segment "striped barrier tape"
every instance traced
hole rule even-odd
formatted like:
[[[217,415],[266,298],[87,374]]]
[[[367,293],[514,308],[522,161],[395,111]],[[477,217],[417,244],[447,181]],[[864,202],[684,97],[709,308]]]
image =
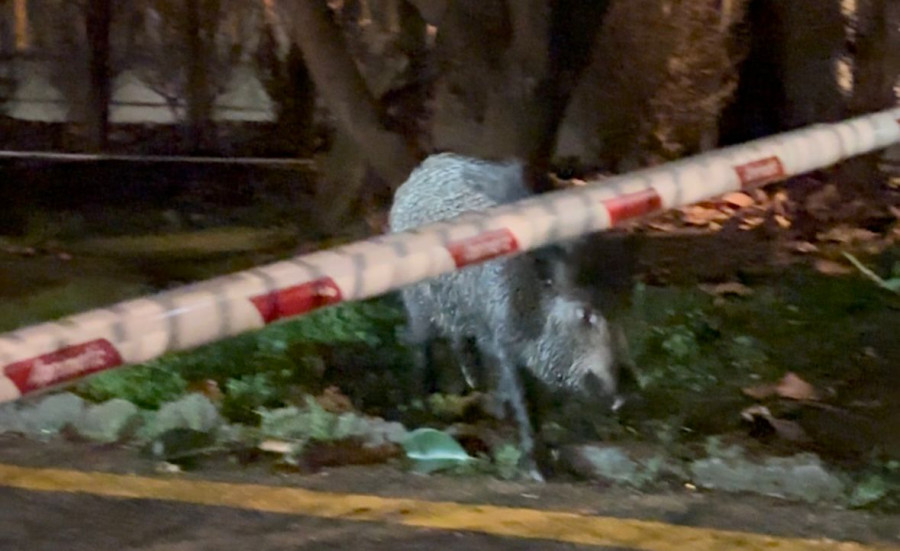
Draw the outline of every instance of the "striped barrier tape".
[[[405,232],[380,236],[214,279],[155,295],[128,301],[0,335],[0,402],[10,401],[102,371],[150,360],[167,352],[190,349],[343,301],[364,299],[476,263],[615,226],[624,220],[701,201],[735,190],[752,188],[816,169],[900,142],[900,107],[834,124],[817,125],[632,173],[577,188],[558,191]]]

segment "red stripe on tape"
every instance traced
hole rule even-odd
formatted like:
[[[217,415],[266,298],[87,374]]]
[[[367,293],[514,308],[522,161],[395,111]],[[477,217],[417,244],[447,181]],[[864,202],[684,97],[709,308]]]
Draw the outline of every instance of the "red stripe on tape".
[[[324,277],[319,279],[254,297],[250,299],[259,312],[265,323],[268,324],[280,319],[304,313],[342,301],[342,293],[334,281],[329,277]]]
[[[772,156],[734,167],[740,180],[742,187],[755,186],[777,181],[785,177],[785,172],[780,157]]]
[[[98,339],[84,343],[65,347],[53,352],[33,358],[12,363],[4,367],[4,373],[18,388],[22,394],[48,387],[93,373],[121,365],[123,361],[117,349],[107,339]]]
[[[457,268],[479,261],[497,257],[517,251],[519,247],[517,240],[509,229],[503,228],[482,233],[472,237],[447,244],[447,248],[453,258]]]
[[[608,199],[602,202],[608,211],[611,223],[614,226],[623,220],[640,216],[662,209],[662,201],[657,191],[653,188],[649,188],[641,191]]]

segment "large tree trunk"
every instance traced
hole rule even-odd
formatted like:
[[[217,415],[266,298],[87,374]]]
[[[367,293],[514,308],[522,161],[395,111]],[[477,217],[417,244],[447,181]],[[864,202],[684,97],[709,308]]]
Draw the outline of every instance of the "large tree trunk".
[[[435,124],[435,141],[438,148],[489,158],[517,157],[526,160],[532,187],[537,192],[548,190],[548,181],[542,177],[547,172],[556,143],[560,123],[573,91],[585,67],[589,64],[595,41],[609,2],[604,0],[524,0],[520,2],[503,2],[499,0],[457,0],[440,9],[438,3],[431,3],[429,13],[440,15],[437,54],[442,71],[437,93]]]
[[[287,56],[286,71],[287,88],[290,95],[286,100],[285,109],[279,122],[287,126],[300,144],[301,151],[305,154],[309,154],[313,150],[314,142],[315,85],[298,47],[293,42]]]
[[[279,52],[280,47],[278,34],[282,29],[275,19],[268,19],[262,31],[256,54],[256,61],[263,85],[277,107],[277,133],[300,157],[312,154],[314,147],[314,121],[316,97],[315,85],[303,59],[303,55],[296,43],[290,41],[285,59],[281,59]]]
[[[212,101],[208,76],[207,53],[204,48],[203,33],[203,25],[202,0],[187,0],[185,7],[185,44],[187,55],[187,71],[188,75],[187,92],[187,119],[188,141],[190,148],[196,152],[204,149],[206,142],[206,133],[212,117]]]
[[[886,0],[859,0],[859,24],[857,29],[855,65],[853,91],[849,105],[850,115],[859,115],[892,107],[896,102],[895,86],[898,78],[900,55],[896,50],[900,44],[900,33],[898,29],[900,6],[897,2]]]
[[[725,1],[718,6],[711,2],[673,2],[665,0],[615,0],[604,19],[595,48],[594,58],[574,94],[561,131],[557,154],[562,157],[577,158],[584,164],[610,171],[628,171],[656,162],[691,154],[715,145],[717,119],[730,98],[736,77],[734,68],[740,49],[735,47],[733,26],[744,17],[744,0]]]
[[[848,106],[849,115],[856,116],[894,107],[897,102],[895,88],[900,72],[900,29],[900,5],[894,0],[860,0],[858,7],[858,24],[856,38],[856,52],[852,94]],[[866,197],[877,200],[887,177],[879,169],[880,152],[851,159],[842,165],[838,175],[844,197]]]
[[[112,92],[110,68],[110,33],[112,14],[111,0],[90,0],[87,5],[86,20],[86,27],[89,49],[89,68],[88,125],[89,147],[96,152],[106,150],[109,122],[109,110]]]
[[[343,132],[351,138],[364,158],[383,179],[393,186],[401,184],[418,161],[413,145],[402,137],[384,129],[375,101],[349,52],[346,42],[325,1],[321,0],[293,0],[288,11],[293,24],[292,37],[303,53],[304,59],[318,91]]]
[[[837,121],[842,115],[843,101],[835,75],[835,64],[843,50],[845,41],[844,21],[839,0],[751,0],[748,12],[750,51],[740,70],[740,79],[735,101],[723,114],[720,127],[723,145],[733,144],[816,123]]]
[[[491,91],[503,86],[501,71],[504,53],[510,45],[512,33],[504,2],[497,0],[457,0],[446,4],[442,9],[434,9],[435,14],[428,15],[428,10],[421,11],[428,22],[440,21],[434,53],[440,76],[435,87],[435,110],[432,121],[432,135],[435,148],[477,157],[490,158],[509,155],[514,148],[494,143],[484,135]],[[501,142],[507,139],[498,137],[496,141]]]
[[[510,17],[512,25],[512,42],[504,62],[505,68],[504,83],[491,98],[489,115],[499,112],[500,116],[488,117],[488,144],[496,146],[498,142],[507,148],[510,153],[526,160],[530,184],[534,192],[543,192],[552,189],[550,180],[545,177],[550,169],[560,126],[576,84],[592,58],[591,54],[609,2],[594,0],[557,0],[549,3],[544,0],[510,3]]]

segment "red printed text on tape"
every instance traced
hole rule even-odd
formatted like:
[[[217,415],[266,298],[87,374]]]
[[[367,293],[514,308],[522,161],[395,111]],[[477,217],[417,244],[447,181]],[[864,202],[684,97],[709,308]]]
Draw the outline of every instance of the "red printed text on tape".
[[[772,156],[734,167],[737,173],[741,183],[742,187],[754,186],[761,185],[782,179],[785,175],[784,169],[781,160],[776,156]]]
[[[33,358],[16,362],[8,365],[4,369],[4,373],[19,389],[23,393],[55,385],[73,379],[121,365],[123,361],[117,349],[107,339],[98,339],[84,343],[70,346]]]
[[[257,296],[250,299],[259,312],[265,323],[271,323],[277,320],[309,312],[318,308],[342,301],[342,293],[334,281],[329,276]]]
[[[475,236],[448,244],[447,248],[454,260],[456,267],[462,267],[478,261],[487,260],[517,251],[519,247],[516,238],[508,228],[485,232]]]

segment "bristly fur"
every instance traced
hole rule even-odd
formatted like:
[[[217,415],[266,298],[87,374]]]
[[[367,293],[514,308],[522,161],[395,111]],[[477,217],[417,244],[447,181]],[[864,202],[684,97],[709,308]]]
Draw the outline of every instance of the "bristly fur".
[[[565,255],[562,248],[546,247],[538,251],[489,261],[404,288],[402,295],[409,319],[408,338],[418,349],[419,369],[427,369],[427,347],[437,338],[448,338],[471,385],[481,369],[492,379],[501,398],[508,405],[519,428],[520,443],[533,477],[541,478],[534,462],[534,434],[527,410],[519,369],[524,369],[550,389],[576,392],[607,399],[616,393],[617,370],[611,332],[605,319],[565,275]],[[462,214],[522,199],[531,195],[524,181],[523,165],[519,162],[490,162],[445,153],[428,157],[396,192],[390,215],[391,231],[402,231]],[[476,354],[466,347],[474,341]]]

